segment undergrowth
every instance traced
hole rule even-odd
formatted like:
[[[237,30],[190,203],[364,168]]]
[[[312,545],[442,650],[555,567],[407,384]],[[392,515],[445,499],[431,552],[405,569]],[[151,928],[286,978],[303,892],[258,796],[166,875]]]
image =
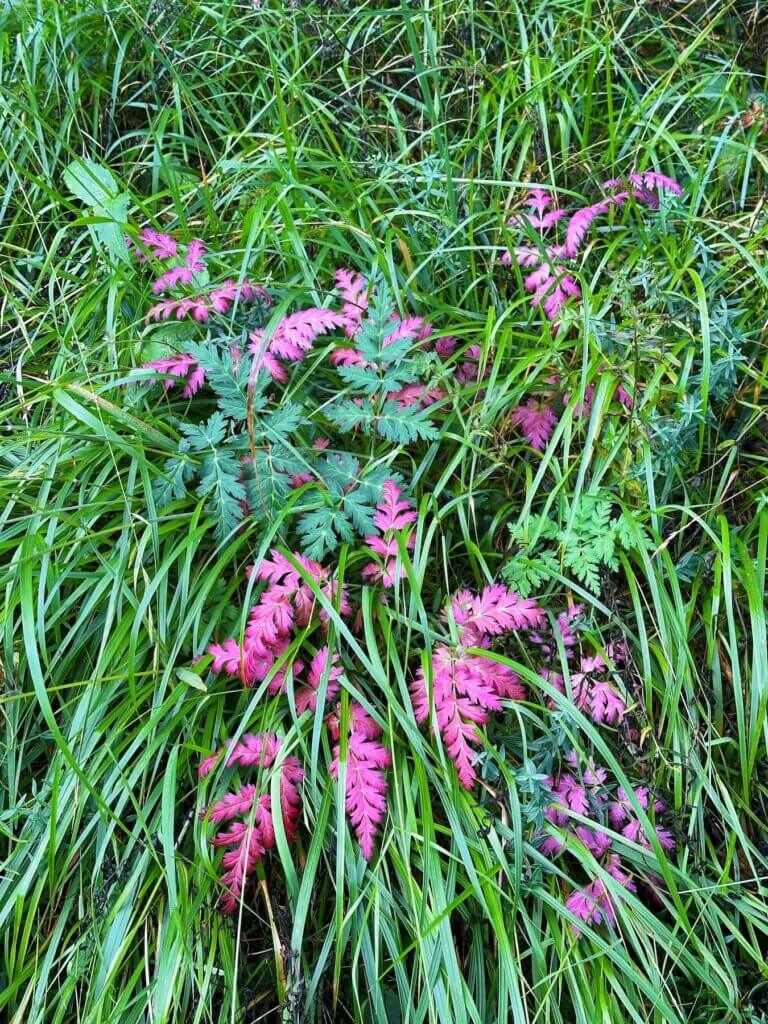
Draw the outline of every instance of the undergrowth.
[[[402,1021],[754,1024],[768,1019],[766,773],[766,507],[765,16],[752,2],[670,4],[579,1],[368,4],[9,2],[0,16],[2,200],[0,342],[0,551],[3,743],[0,749],[0,1009],[14,1022]]]

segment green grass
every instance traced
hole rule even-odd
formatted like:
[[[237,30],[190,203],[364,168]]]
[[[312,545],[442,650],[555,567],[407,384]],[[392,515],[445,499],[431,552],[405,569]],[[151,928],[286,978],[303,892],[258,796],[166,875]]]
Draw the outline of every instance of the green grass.
[[[0,575],[2,619],[0,789],[0,1016],[15,1024],[274,1021],[754,1024],[768,1019],[768,753],[765,573],[768,527],[766,420],[766,120],[739,121],[766,86],[765,17],[758,4],[574,0],[323,5],[204,3],[5,2],[0,15]],[[332,626],[363,667],[357,686],[381,711],[393,754],[387,823],[374,861],[362,867],[327,775],[321,731],[295,725],[285,709],[218,677],[190,686],[193,656],[241,624],[243,568],[289,528],[289,510],[215,545],[203,504],[192,498],[158,511],[151,491],[176,443],[183,403],[125,382],[140,358],[147,275],[111,261],[92,239],[93,218],[67,190],[62,172],[79,155],[102,162],[134,197],[131,218],[209,240],[231,273],[245,272],[287,297],[326,296],[338,265],[387,278],[403,310],[411,308],[480,349],[491,370],[486,388],[454,400],[440,443],[398,453],[418,486],[419,524],[407,582],[386,607],[369,593],[357,637],[333,610]],[[488,756],[493,781],[470,794],[460,789],[445,754],[414,722],[406,687],[447,591],[497,578],[508,556],[508,527],[546,512],[564,527],[580,494],[600,487],[653,538],[628,552],[594,595],[560,566],[543,587],[549,602],[586,601],[595,637],[627,636],[641,738],[634,743],[575,714],[568,729],[578,746],[594,751],[618,779],[645,779],[666,794],[674,810],[677,850],[657,859],[667,892],[659,909],[630,896],[616,930],[594,927],[576,941],[563,906],[568,869],[545,870],[526,829],[515,754]],[[581,275],[586,298],[578,327],[552,340],[530,309],[520,276],[497,262],[513,235],[503,224],[527,181],[551,183],[567,197],[594,197],[600,180],[640,165],[676,174],[686,196],[665,219],[626,213],[600,234]],[[277,844],[241,914],[222,918],[210,829],[197,815],[221,782],[197,786],[197,763],[224,739],[276,719],[308,767],[299,847]],[[533,454],[509,425],[510,410],[557,365],[576,404],[590,382],[598,386],[587,430],[568,417],[544,456]],[[512,712],[495,736],[553,737],[550,709],[534,701]],[[639,399],[632,417],[608,411],[605,365],[634,383]],[[685,432],[680,404],[693,394],[707,411]],[[718,378],[732,342],[744,358],[731,384]],[[522,644],[503,651],[528,681],[536,680]]]

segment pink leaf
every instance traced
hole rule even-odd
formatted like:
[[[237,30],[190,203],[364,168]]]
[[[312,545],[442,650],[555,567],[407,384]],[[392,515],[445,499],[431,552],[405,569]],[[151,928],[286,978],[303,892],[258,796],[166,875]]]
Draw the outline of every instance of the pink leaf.
[[[289,360],[296,361],[303,359],[306,351],[311,348],[317,337],[344,325],[343,316],[329,309],[320,307],[302,310],[285,317],[279,322],[269,342],[269,351],[273,354]]]
[[[461,784],[470,790],[476,778],[474,763],[477,753],[475,746],[480,740],[478,726],[486,724],[489,711],[500,711],[502,698],[523,699],[525,694],[515,674],[505,666],[493,660],[461,650],[454,650],[441,643],[435,647],[432,659],[432,694],[436,723],[449,757],[454,761]],[[410,686],[410,692],[415,719],[419,723],[427,722],[430,714],[430,686],[424,670],[420,668]]]
[[[596,681],[592,684],[590,696],[590,705],[592,717],[597,723],[617,724],[622,721],[626,710],[626,705],[623,699],[616,692],[610,684],[604,681]]]
[[[380,729],[359,705],[354,705],[347,747],[345,793],[345,809],[366,860],[370,860],[373,853],[375,839],[386,812],[387,783],[384,770],[392,763],[389,752],[379,741]],[[341,749],[338,742],[333,750],[333,760],[330,767],[331,777],[338,779]],[[339,719],[337,715],[335,722],[337,739]]]
[[[479,596],[468,595],[466,591],[458,596],[464,600],[454,600],[452,604],[455,621],[464,628],[462,632],[466,642],[475,645],[478,638],[498,635],[504,632],[541,625],[546,622],[546,615],[533,599],[524,599],[518,594],[499,584],[494,584],[485,587]]]
[[[322,679],[327,671],[326,700],[331,700],[339,693],[342,670],[339,664],[339,656],[334,654],[328,670],[329,649],[327,646],[319,649],[311,661],[307,681],[307,685],[302,687],[295,693],[296,713],[301,714],[307,709],[315,711],[317,706],[318,692]]]
[[[354,335],[358,328],[368,307],[367,290],[367,283],[362,276],[344,269],[338,269],[335,275],[335,284],[343,300],[342,315],[344,319],[345,330],[348,336]]]
[[[557,424],[558,418],[548,401],[543,398],[529,398],[525,404],[517,407],[512,413],[510,420],[511,424],[520,429],[529,445],[539,451],[543,451],[552,435]]]
[[[634,186],[640,188],[656,189],[669,192],[676,196],[682,196],[682,189],[676,180],[670,177],[661,173],[652,171],[646,171],[639,173],[634,173],[629,175],[629,183]]]

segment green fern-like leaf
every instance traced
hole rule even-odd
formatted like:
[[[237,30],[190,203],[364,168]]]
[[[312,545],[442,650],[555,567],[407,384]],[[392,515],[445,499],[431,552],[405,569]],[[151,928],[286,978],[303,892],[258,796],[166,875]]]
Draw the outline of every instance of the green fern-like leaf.
[[[246,499],[246,490],[241,480],[242,464],[235,447],[225,447],[227,424],[223,412],[217,411],[204,424],[182,424],[181,428],[185,436],[179,444],[180,453],[195,452],[203,455],[200,471],[200,479],[196,492],[199,497],[207,498],[206,507],[216,519],[215,536],[221,540],[231,533],[242,519],[243,513],[241,503]]]
[[[345,515],[341,510],[328,506],[323,506],[303,515],[298,526],[298,531],[303,541],[302,548],[307,557],[316,560],[322,560],[327,553],[336,549],[340,543],[354,541],[354,533]]]
[[[523,597],[528,597],[537,592],[558,572],[557,560],[553,553],[545,550],[535,557],[527,557],[522,554],[514,556],[503,568],[502,575],[509,586]]]
[[[248,414],[248,389],[250,360],[243,356],[236,365],[229,349],[220,349],[213,343],[192,341],[185,344],[185,351],[194,357],[205,371],[206,382],[216,395],[218,407],[222,414],[239,423],[245,422]],[[263,392],[264,382],[257,382],[251,397],[251,413],[258,413],[266,406],[266,399]]]
[[[439,437],[439,433],[430,419],[427,410],[414,411],[413,407],[401,408],[394,400],[385,403],[381,412],[375,419],[375,425],[379,434],[386,439],[397,444],[406,444],[419,440],[434,440]]]
[[[180,454],[173,456],[166,461],[164,466],[165,474],[164,478],[155,482],[154,488],[155,498],[160,507],[169,504],[171,501],[184,498],[188,492],[187,485],[196,474],[196,467],[194,463],[188,456]]]

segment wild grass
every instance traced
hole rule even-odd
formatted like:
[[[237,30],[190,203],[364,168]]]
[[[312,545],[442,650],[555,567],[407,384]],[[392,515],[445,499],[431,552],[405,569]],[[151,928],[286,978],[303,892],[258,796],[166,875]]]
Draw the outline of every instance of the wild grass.
[[[766,548],[766,117],[743,117],[766,92],[765,14],[752,3],[663,4],[585,0],[355,4],[7,1],[0,16],[0,293],[0,573],[2,620],[0,790],[0,1012],[14,1024],[276,1021],[754,1024],[768,1019]],[[421,503],[408,580],[386,607],[368,593],[359,636],[331,609],[332,624],[366,669],[366,692],[380,699],[393,745],[388,817],[376,858],[366,867],[348,840],[342,805],[318,764],[319,734],[281,718],[308,768],[299,852],[282,844],[260,868],[252,901],[230,920],[216,910],[218,883],[196,775],[199,759],[265,714],[261,691],[195,675],[193,657],[240,622],[243,568],[283,533],[289,509],[214,544],[204,505],[193,498],[159,511],[152,490],[177,442],[178,403],[126,381],[138,362],[149,287],[133,267],[111,261],[92,238],[93,219],[66,189],[62,171],[81,155],[106,165],[133,197],[132,224],[160,223],[187,237],[211,238],[230,268],[290,296],[324,297],[338,265],[386,278],[398,301],[480,348],[490,378],[451,411],[441,442],[412,449],[411,472]],[[486,784],[471,794],[458,787],[449,759],[414,723],[406,685],[446,592],[497,578],[510,554],[509,527],[548,513],[562,528],[590,487],[632,512],[652,543],[622,552],[619,572],[603,574],[598,596],[560,567],[544,586],[552,600],[571,595],[588,606],[599,639],[618,630],[629,639],[639,735],[629,740],[574,714],[570,741],[594,752],[619,780],[643,778],[669,797],[677,849],[660,857],[661,909],[629,896],[616,930],[589,926],[577,940],[561,903],[566,880],[526,841],[517,754],[502,757],[507,732],[558,740],[548,707],[527,703],[496,736]],[[668,217],[612,221],[589,257],[578,331],[552,339],[531,310],[519,276],[497,262],[512,238],[504,220],[530,180],[555,186],[565,201],[638,164],[676,174],[686,194]],[[567,415],[544,455],[533,454],[509,425],[509,413],[554,364],[567,373],[573,405],[597,385],[586,431]],[[636,411],[622,419],[607,407],[605,363],[635,384]],[[524,648],[504,651],[526,682],[536,682]]]

